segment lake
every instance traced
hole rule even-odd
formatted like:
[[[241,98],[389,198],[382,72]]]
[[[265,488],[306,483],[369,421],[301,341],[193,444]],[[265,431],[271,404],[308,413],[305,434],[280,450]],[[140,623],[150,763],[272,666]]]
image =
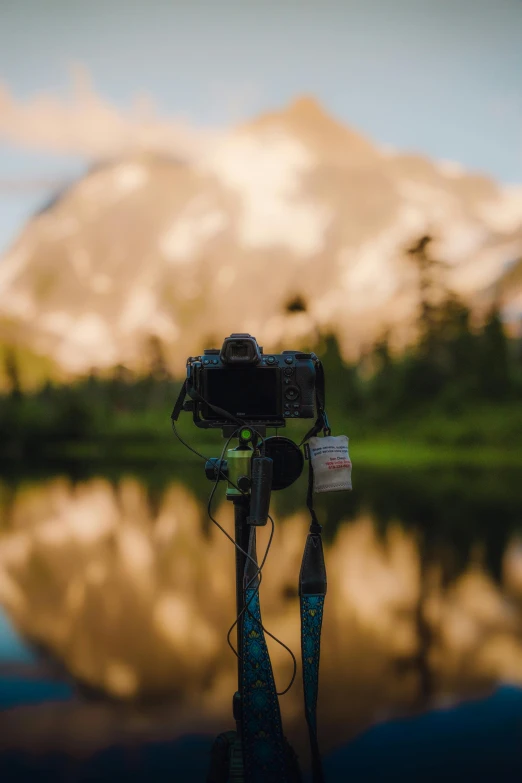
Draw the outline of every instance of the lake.
[[[102,779],[102,772],[92,777],[93,764],[116,764],[116,748],[132,780],[154,780],[156,765],[165,773],[167,758],[160,749],[176,747],[193,766],[192,780],[202,779],[208,744],[199,746],[198,739],[232,728],[231,699],[236,686],[236,660],[225,639],[234,618],[234,547],[206,516],[206,500],[211,488],[199,463],[190,457],[186,462],[142,468],[112,465],[99,469],[53,465],[41,473],[22,476],[5,465],[0,490],[0,726],[3,763],[17,781],[36,772],[53,780]],[[522,685],[522,483],[517,470],[492,466],[488,469],[456,466],[397,470],[354,466],[354,492],[319,497],[317,506],[323,527],[328,583],[322,641],[318,716],[322,749],[334,759],[339,747],[355,747],[377,727],[401,725],[405,737],[432,714],[460,714],[458,705],[477,704],[498,725],[498,693],[510,693],[510,710],[522,717],[522,704],[511,700]],[[263,574],[261,604],[265,627],[294,651],[299,665],[297,681],[281,701],[285,731],[306,767],[307,747],[300,680],[300,633],[297,582],[309,519],[304,503],[307,482],[303,476],[293,487],[273,494],[274,539]],[[292,675],[292,662],[287,650],[268,639],[278,690],[285,689]],[[214,506],[216,519],[233,534],[233,511],[220,486]],[[258,553],[263,552],[270,532],[265,527],[258,534]]]

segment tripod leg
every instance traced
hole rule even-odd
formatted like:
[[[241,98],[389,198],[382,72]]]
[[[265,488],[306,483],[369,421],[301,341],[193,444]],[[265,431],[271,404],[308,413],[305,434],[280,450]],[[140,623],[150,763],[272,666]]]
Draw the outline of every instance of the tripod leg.
[[[206,783],[233,783],[241,783],[243,780],[243,774],[241,748],[239,746],[239,755],[234,750],[238,743],[236,731],[228,731],[217,736],[212,746],[210,767]],[[238,758],[241,763],[241,776],[232,777],[232,766],[237,770],[238,762]]]
[[[241,743],[235,731],[229,731],[218,735],[214,743],[211,750],[211,763],[209,772],[206,783],[244,783],[243,757]]]

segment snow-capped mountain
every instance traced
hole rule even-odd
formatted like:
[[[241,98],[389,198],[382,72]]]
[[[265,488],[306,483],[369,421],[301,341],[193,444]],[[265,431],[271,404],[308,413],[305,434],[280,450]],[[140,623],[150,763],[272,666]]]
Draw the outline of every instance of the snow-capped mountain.
[[[8,340],[16,337],[35,351],[49,355],[70,374],[121,363],[138,366],[149,335],[159,336],[175,369],[180,370],[186,358],[235,330],[253,333],[268,351],[295,345],[319,331],[334,330],[346,355],[353,356],[389,326],[399,343],[408,339],[417,302],[417,271],[404,249],[426,232],[435,237],[434,251],[450,265],[447,283],[464,296],[484,302],[496,291],[511,317],[522,311],[522,291],[508,265],[522,255],[522,188],[502,188],[487,178],[466,173],[453,164],[431,162],[420,156],[385,152],[326,114],[312,98],[302,98],[280,112],[271,113],[221,135],[196,158],[185,161],[140,152],[96,167],[58,196],[30,220],[0,264],[0,326]],[[299,295],[307,304],[306,312],[288,312],[287,303]]]

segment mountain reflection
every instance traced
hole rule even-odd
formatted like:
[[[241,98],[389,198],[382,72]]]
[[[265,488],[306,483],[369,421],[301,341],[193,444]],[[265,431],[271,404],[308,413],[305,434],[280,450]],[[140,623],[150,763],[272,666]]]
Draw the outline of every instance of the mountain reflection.
[[[83,693],[126,700],[175,701],[181,705],[187,722],[200,720],[222,728],[231,723],[230,705],[236,682],[236,660],[226,643],[226,633],[234,618],[234,580],[233,547],[217,528],[207,525],[203,506],[186,484],[172,483],[164,486],[151,503],[149,487],[137,478],[72,480],[63,477],[1,487],[0,558],[0,600],[19,632],[72,674]],[[397,485],[389,518],[361,497],[333,499],[323,514],[339,518],[326,537],[328,587],[322,643],[319,718],[326,751],[379,718],[484,692],[498,682],[522,683],[522,542],[509,520],[495,519],[502,546],[497,546],[499,563],[489,568],[484,538],[474,533],[461,545],[462,529],[447,530],[436,518],[428,531],[396,514],[399,491]],[[300,637],[297,580],[308,524],[307,514],[297,506],[281,512],[276,500],[276,530],[260,593],[265,626],[299,655]],[[302,693],[299,681],[281,701],[290,738],[302,720]],[[282,647],[268,640],[279,690],[286,686],[292,674],[291,659]],[[230,533],[233,528],[232,507],[223,501],[215,514]],[[460,546],[467,550],[464,565],[454,568]],[[267,545],[268,529],[259,533],[259,552]],[[339,503],[347,505],[344,520]],[[348,520],[350,506],[358,511]]]

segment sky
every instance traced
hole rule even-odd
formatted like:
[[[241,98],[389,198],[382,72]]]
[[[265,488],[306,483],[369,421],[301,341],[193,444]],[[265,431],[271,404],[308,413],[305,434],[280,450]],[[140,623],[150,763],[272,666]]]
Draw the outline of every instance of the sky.
[[[436,159],[456,161],[471,170],[482,171],[504,183],[522,183],[522,0],[184,0],[89,0],[0,0],[0,83],[29,129],[22,144],[14,132],[4,132],[0,94],[0,254],[18,233],[27,217],[48,197],[54,181],[76,176],[84,170],[90,152],[69,148],[62,138],[54,145],[39,136],[39,96],[46,93],[65,105],[73,99],[71,72],[79,64],[89,74],[96,96],[119,112],[128,112],[138,94],[154,104],[158,118],[177,119],[201,128],[219,128],[284,105],[303,93],[315,95],[328,111],[383,146],[420,152]]]

